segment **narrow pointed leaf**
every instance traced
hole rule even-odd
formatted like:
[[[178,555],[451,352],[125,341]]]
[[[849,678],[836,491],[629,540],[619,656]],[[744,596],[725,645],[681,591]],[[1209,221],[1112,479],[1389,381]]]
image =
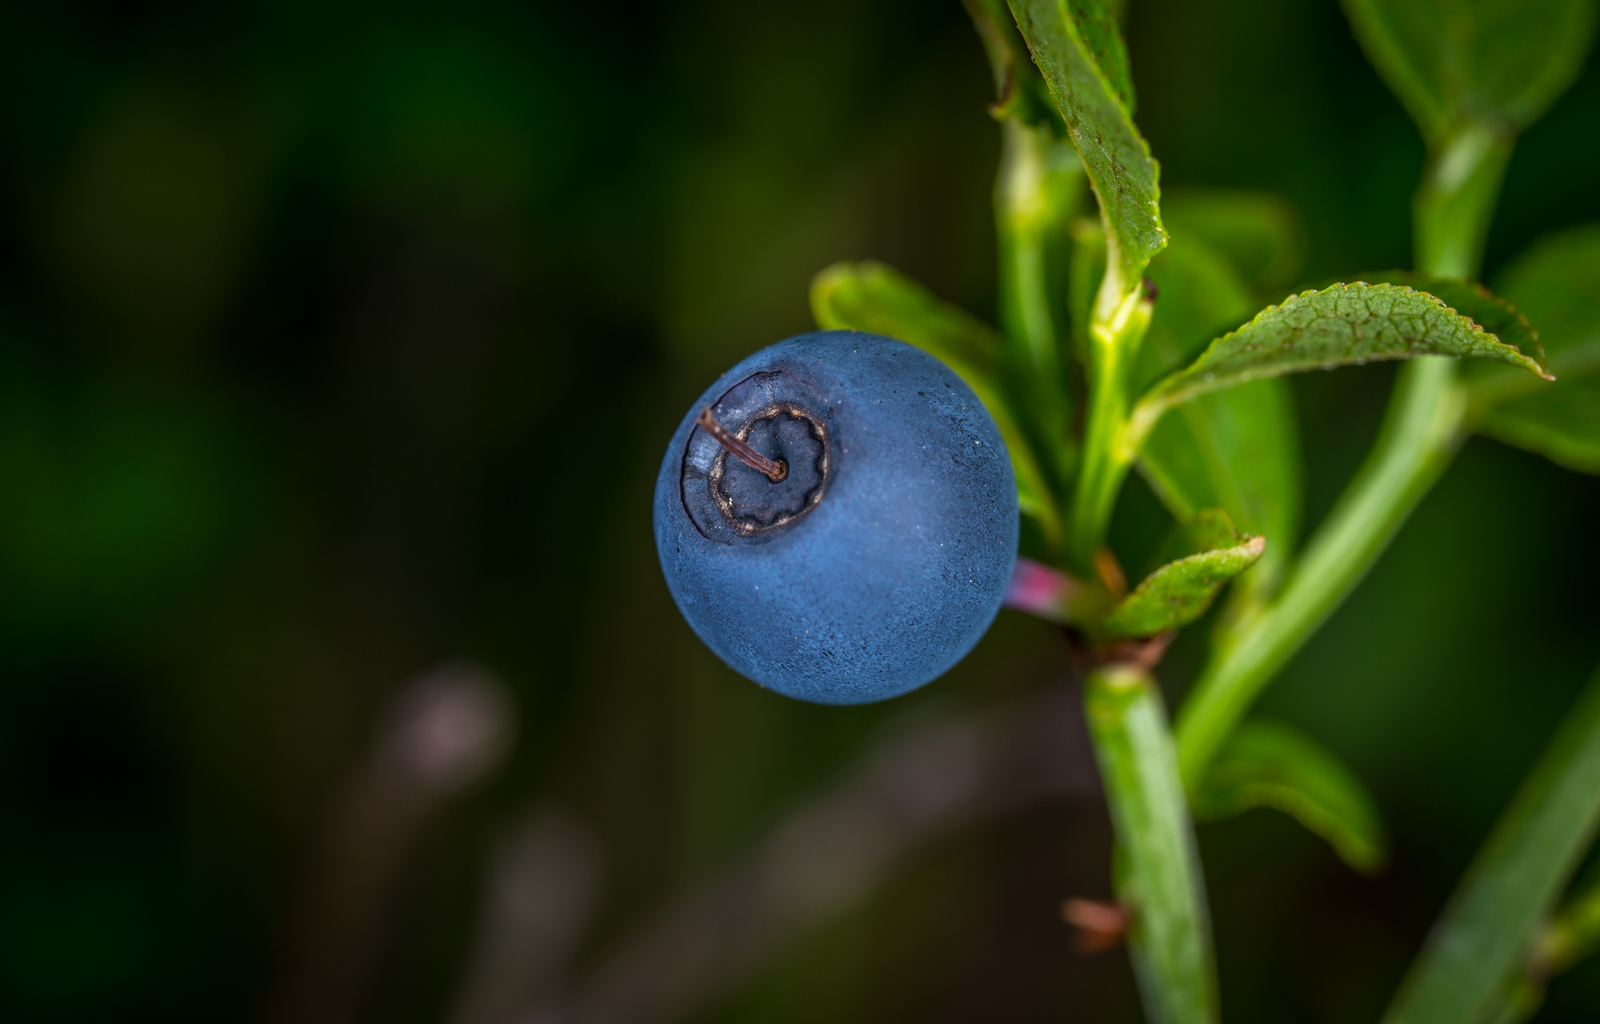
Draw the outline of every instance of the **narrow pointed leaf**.
[[[1164,565],[1142,581],[1103,621],[1102,628],[1112,635],[1137,637],[1150,636],[1191,623],[1206,611],[1217,593],[1228,581],[1255,563],[1261,556],[1265,546],[1265,538],[1257,536],[1241,539],[1232,546],[1189,556]]]
[[[1600,826],[1600,678],[1598,674],[1584,691],[1472,864],[1384,1018],[1386,1024],[1452,1024],[1481,1020],[1498,1006],[1522,970],[1531,945]]]
[[[1518,366],[1548,378],[1540,352],[1526,353],[1496,337],[1434,296],[1400,285],[1354,283],[1303,292],[1263,311],[1243,327],[1214,341],[1194,363],[1153,386],[1137,404],[1130,426],[1130,439],[1139,443],[1165,410],[1200,395],[1266,377],[1364,362],[1428,355],[1486,358]]]
[[[1007,445],[1017,483],[1020,510],[1038,521],[1051,544],[1060,532],[1060,516],[1036,458],[998,384],[993,365],[999,340],[994,330],[956,306],[938,298],[918,284],[881,263],[867,262],[858,264],[840,263],[821,271],[812,281],[811,300],[814,318],[823,329],[855,329],[897,338],[920,348],[944,362],[970,386],[989,411]]]
[[[1533,122],[1576,77],[1593,34],[1595,4],[1590,0],[1345,0],[1345,7],[1368,56],[1431,141],[1438,142],[1464,122],[1503,123],[1517,130]]]
[[[1538,328],[1557,381],[1554,385],[1523,381],[1522,376],[1501,368],[1477,367],[1470,377],[1478,430],[1497,439],[1544,455],[1561,464],[1585,472],[1600,473],[1600,300],[1600,225],[1591,224],[1544,239],[1516,262],[1500,280],[1503,293],[1525,311]]]
[[[1305,735],[1283,724],[1258,719],[1247,722],[1231,737],[1190,800],[1197,820],[1219,820],[1258,807],[1271,807],[1289,814],[1311,831],[1325,838],[1343,860],[1356,870],[1370,874],[1380,869],[1387,858],[1387,839],[1375,805],[1358,778],[1332,754]]]
[[[1108,241],[1110,268],[1116,272],[1124,294],[1139,286],[1145,265],[1167,243],[1159,212],[1158,166],[1130,117],[1131,87],[1124,82],[1126,60],[1114,23],[1103,6],[1093,0],[1009,0],[1017,24],[1061,114],[1099,200]]]

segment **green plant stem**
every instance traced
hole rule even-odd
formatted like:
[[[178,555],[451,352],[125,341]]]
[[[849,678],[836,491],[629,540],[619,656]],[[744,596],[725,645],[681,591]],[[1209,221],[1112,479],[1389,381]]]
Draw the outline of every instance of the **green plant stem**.
[[[1071,432],[1070,389],[1062,351],[1064,336],[1056,304],[1064,294],[1072,225],[1082,206],[1087,186],[1082,164],[1070,142],[1013,118],[1003,121],[1003,152],[995,190],[995,202],[999,275],[999,321],[1009,345],[1012,376],[1029,415],[1023,418],[1034,425],[1035,437],[1058,490],[1071,476],[1075,454]]]
[[[1068,529],[1070,552],[1075,567],[1081,572],[1092,573],[1094,552],[1104,541],[1119,490],[1131,466],[1137,449],[1129,443],[1130,381],[1143,337],[1150,323],[1153,306],[1143,293],[1142,283],[1135,283],[1134,290],[1113,302],[1101,301],[1090,324],[1090,391],[1082,451]],[[1113,265],[1107,264],[1107,283],[1112,283]]]
[[[1547,924],[1534,942],[1522,968],[1501,994],[1496,1012],[1485,1016],[1485,1024],[1520,1024],[1532,1017],[1542,1003],[1549,980],[1600,950],[1600,881],[1589,884],[1578,896],[1571,898],[1556,916]]]
[[[1508,991],[1516,993],[1537,932],[1600,826],[1600,677],[1595,676],[1498,823],[1451,900],[1384,1019],[1385,1024],[1459,1024],[1506,1016],[1500,1009]],[[1522,1004],[1526,995],[1511,1001]]]
[[[1465,435],[1468,399],[1453,359],[1426,357],[1413,360],[1400,370],[1380,437],[1362,468],[1319,528],[1273,600],[1233,617],[1179,716],[1178,743],[1185,782],[1193,791],[1219,749],[1261,691],[1365,575],[1421,499],[1442,474]],[[1414,203],[1417,263],[1425,273],[1465,278],[1475,275],[1512,139],[1470,124],[1436,149]]]
[[[1442,473],[1459,443],[1466,398],[1451,358],[1425,357],[1411,361],[1402,369],[1381,435],[1365,465],[1318,530],[1276,597],[1256,614],[1243,616],[1224,637],[1179,716],[1178,741],[1186,784],[1194,790],[1219,749],[1263,688],[1363,577],[1423,496]]]
[[[1156,1024],[1205,1024],[1218,1020],[1217,993],[1209,923],[1191,823],[1158,687],[1147,671],[1131,665],[1111,665],[1090,672],[1084,684],[1087,716],[1118,842],[1117,897],[1131,913],[1129,945],[1146,1010]]]
[[[1487,125],[1468,122],[1435,148],[1413,202],[1417,269],[1436,276],[1467,279],[1477,275],[1487,232],[1515,137]]]

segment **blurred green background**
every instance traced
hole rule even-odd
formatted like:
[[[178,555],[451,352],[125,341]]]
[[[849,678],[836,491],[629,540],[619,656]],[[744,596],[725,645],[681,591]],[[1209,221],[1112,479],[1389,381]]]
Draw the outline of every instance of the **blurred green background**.
[[[819,0],[766,4],[689,0],[636,5],[69,1],[0,6],[0,1002],[0,1019],[50,1022],[263,1019],[323,840],[393,694],[435,665],[466,655],[502,676],[515,703],[516,743],[500,767],[403,841],[360,971],[354,1020],[452,1020],[493,895],[494,850],[533,809],[556,807],[594,837],[600,893],[572,956],[576,977],[677,897],[725,871],[800,801],[840,784],[883,736],[1013,702],[1067,674],[1067,653],[1050,628],[1010,612],[952,675],[890,706],[809,707],[767,694],[726,670],[683,625],[662,585],[647,517],[656,468],[671,427],[708,381],[749,351],[808,328],[809,276],[836,259],[878,257],[984,316],[993,316],[991,182],[999,146],[983,52],[957,0]],[[1373,1021],[1472,852],[1600,655],[1600,482],[1475,438],[1363,586],[1270,690],[1265,707],[1338,750],[1373,787],[1395,834],[1396,862],[1379,880],[1354,876],[1316,839],[1265,810],[1201,831],[1229,1021]],[[700,1021],[1136,1021],[1139,1012],[1122,954],[1079,955],[1056,909],[1065,896],[1108,896],[1108,829],[1097,799],[1043,802],[922,845],[864,898],[783,941],[685,1019]],[[1334,0],[1133,0],[1128,29],[1142,126],[1163,166],[1163,184],[1267,188],[1292,200],[1307,226],[1306,280],[1409,262],[1409,200],[1424,154],[1414,129],[1363,59]],[[1543,231],[1600,217],[1600,71],[1594,65],[1517,147],[1489,244],[1488,275]],[[1297,378],[1311,522],[1325,511],[1375,435],[1393,368],[1376,366]],[[1542,1020],[1593,1021],[1600,1015],[1600,964],[1558,979]],[[1124,497],[1115,544],[1137,566],[1164,516],[1137,479]],[[1178,696],[1204,649],[1198,626],[1170,654],[1163,678]]]

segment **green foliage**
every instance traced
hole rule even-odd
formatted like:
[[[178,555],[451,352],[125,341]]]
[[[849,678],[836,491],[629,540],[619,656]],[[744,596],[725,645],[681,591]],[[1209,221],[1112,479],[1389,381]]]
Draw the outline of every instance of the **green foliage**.
[[[1177,522],[1165,532],[1149,558],[1147,574],[1167,564],[1193,555],[1233,547],[1249,539],[1237,531],[1231,517],[1222,508],[1205,508],[1192,516]]]
[[[1298,457],[1298,437],[1291,395],[1284,381],[1268,379],[1202,397],[1177,408],[1162,418],[1140,451],[1138,469],[1171,514],[1182,522],[1206,507],[1223,508],[1243,532],[1264,536],[1268,546],[1255,572],[1247,578],[1252,590],[1267,586],[1276,578],[1293,550],[1299,528],[1301,476]]]
[[[1125,94],[1116,54],[1122,53],[1115,26],[1091,0],[1069,6],[1062,0],[1011,0],[1012,12],[1082,159],[1100,205],[1111,254],[1109,264],[1115,271],[1113,297],[1119,300],[1138,286],[1146,264],[1168,241],[1159,214],[1158,168],[1144,139],[1130,120],[1131,86]],[[1111,66],[1103,68],[1096,57],[1106,58]]]
[[[1202,508],[1219,507],[1245,532],[1267,536],[1267,551],[1248,579],[1251,590],[1270,585],[1294,546],[1300,513],[1299,442],[1291,395],[1283,381],[1268,379],[1196,398],[1161,418],[1139,452],[1138,468],[1168,510],[1180,522],[1190,521]],[[1282,262],[1273,249],[1282,236],[1281,201],[1251,193],[1190,196],[1184,221],[1174,223],[1172,244],[1152,261],[1149,274],[1161,294],[1141,353],[1140,384],[1146,384],[1190,361],[1215,335],[1247,319],[1257,307],[1236,261],[1223,253],[1236,252],[1264,267]],[[1255,221],[1267,229],[1257,233],[1247,215],[1242,229],[1229,236],[1224,215],[1238,206],[1264,214]],[[1194,224],[1201,224],[1206,236],[1232,243],[1232,250],[1219,250],[1197,236]]]
[[[1167,190],[1162,197],[1162,218],[1174,236],[1194,236],[1227,259],[1244,278],[1257,300],[1276,298],[1294,282],[1302,267],[1306,244],[1304,228],[1293,206],[1281,196],[1259,191],[1187,187]]]
[[[1146,276],[1155,286],[1158,295],[1149,329],[1140,350],[1139,364],[1132,383],[1136,389],[1142,389],[1193,360],[1211,340],[1247,321],[1261,307],[1235,264],[1221,252],[1187,229],[1175,229],[1172,242],[1152,262]]]
[[[1105,77],[1130,119],[1134,114],[1136,105],[1129,58],[1111,5],[1103,0],[1066,0],[1067,15],[1077,27],[1095,65]]]
[[[1538,930],[1600,827],[1600,675],[1595,676],[1518,792],[1464,878],[1385,1017],[1386,1024],[1447,1024],[1483,1020],[1519,974]]]
[[[1521,257],[1501,278],[1501,289],[1538,327],[1556,383],[1530,386],[1520,375],[1509,372],[1475,372],[1471,377],[1475,427],[1494,438],[1544,455],[1570,468],[1593,473],[1600,472],[1600,306],[1600,225],[1586,225],[1544,239]]]
[[[1453,311],[1469,319],[1503,343],[1527,355],[1547,370],[1547,352],[1524,312],[1506,298],[1495,295],[1481,284],[1402,270],[1386,270],[1353,275],[1361,281],[1370,284],[1392,284],[1431,294]],[[1504,370],[1535,389],[1543,389],[1546,385],[1513,370]]]
[[[1231,737],[1190,799],[1197,820],[1216,820],[1233,816],[1257,807],[1271,807],[1289,814],[1311,831],[1325,838],[1347,864],[1368,875],[1381,869],[1387,857],[1387,838],[1376,806],[1359,779],[1332,754],[1305,735],[1281,723],[1253,718],[1242,725]]]
[[[1600,377],[1589,375],[1552,386],[1547,393],[1508,401],[1485,413],[1477,426],[1483,433],[1509,444],[1542,454],[1557,463],[1578,471],[1600,475]]]
[[[1577,75],[1595,26],[1593,0],[1347,0],[1344,5],[1371,60],[1432,143],[1440,142],[1467,121],[1519,130],[1534,121]]]
[[[1107,615],[1101,626],[1109,635],[1143,637],[1184,626],[1198,618],[1207,610],[1218,591],[1230,580],[1259,561],[1265,546],[1265,537],[1245,537],[1234,535],[1231,543],[1180,558],[1161,567],[1147,577]],[[1207,538],[1210,543],[1217,543],[1220,538]]]
[[[1520,1024],[1533,1016],[1543,1002],[1546,988],[1554,976],[1564,972],[1600,950],[1600,883],[1591,882],[1580,894],[1570,899],[1540,933],[1526,956],[1521,970],[1514,975],[1501,993],[1495,998],[1495,1009],[1483,1017],[1491,1024]]]
[[[1594,0],[1346,0],[1345,6],[1368,55],[1420,127],[1432,155],[1415,202],[1415,240],[1420,270],[1461,279],[1476,276],[1489,221],[1515,134],[1533,122],[1575,78],[1594,32]]]
[[[1159,690],[1149,674],[1129,666],[1108,666],[1089,673],[1085,683],[1086,712],[1119,844],[1117,898],[1132,911],[1129,945],[1148,1014],[1163,1024],[1204,1024],[1218,1019],[1216,984],[1209,923],[1202,895],[1201,870]]]
[[[1439,355],[1493,359],[1546,375],[1540,352],[1526,353],[1498,338],[1431,295],[1404,286],[1355,282],[1304,292],[1267,309],[1238,330],[1216,340],[1194,363],[1153,386],[1139,402],[1130,431],[1135,439],[1142,437],[1167,409],[1205,393],[1272,376],[1377,360]]]
[[[1003,153],[994,193],[998,272],[998,314],[1003,336],[1003,376],[1025,417],[1024,428],[1047,460],[1044,466],[1051,483],[1061,488],[1073,475],[1077,448],[1072,435],[1072,395],[1067,383],[1071,377],[1064,333],[1058,327],[1065,298],[1071,226],[1087,197],[1083,166],[1072,144],[1048,129],[1028,127],[1013,119],[1003,123]]]
[[[994,390],[999,338],[994,329],[953,304],[941,300],[924,287],[881,262],[867,261],[858,263],[837,263],[818,273],[813,280],[810,297],[813,315],[823,329],[854,329],[898,338],[925,350],[954,368],[974,387]]]
[[[1080,361],[1086,364],[1090,357],[1089,334],[1096,294],[1106,270],[1107,249],[1104,230],[1100,224],[1083,217],[1074,223],[1072,233],[1073,242],[1068,278],[1068,310],[1075,353]]]
[[[1600,224],[1587,224],[1543,238],[1514,262],[1499,279],[1499,291],[1522,311],[1538,331],[1552,370],[1558,381],[1600,372],[1600,256]],[[1479,373],[1487,385],[1499,374]],[[1529,390],[1544,391],[1552,390],[1537,385]],[[1521,375],[1504,374],[1521,380]]]
[[[1038,520],[1048,539],[1059,534],[1059,516],[1052,493],[1030,445],[997,382],[994,365],[999,339],[993,329],[882,263],[866,262],[857,264],[839,263],[818,273],[811,284],[811,306],[818,325],[825,329],[853,329],[894,337],[923,349],[947,364],[963,378],[989,410],[1005,440],[1017,482],[1019,506],[1024,513]]]

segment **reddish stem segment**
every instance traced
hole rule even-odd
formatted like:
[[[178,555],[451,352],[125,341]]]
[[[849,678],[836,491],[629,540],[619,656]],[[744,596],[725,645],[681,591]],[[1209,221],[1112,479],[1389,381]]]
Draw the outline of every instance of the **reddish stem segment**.
[[[731,454],[775,483],[780,482],[786,478],[788,468],[786,463],[769,459],[731,432],[715,418],[710,407],[706,407],[695,422]]]

